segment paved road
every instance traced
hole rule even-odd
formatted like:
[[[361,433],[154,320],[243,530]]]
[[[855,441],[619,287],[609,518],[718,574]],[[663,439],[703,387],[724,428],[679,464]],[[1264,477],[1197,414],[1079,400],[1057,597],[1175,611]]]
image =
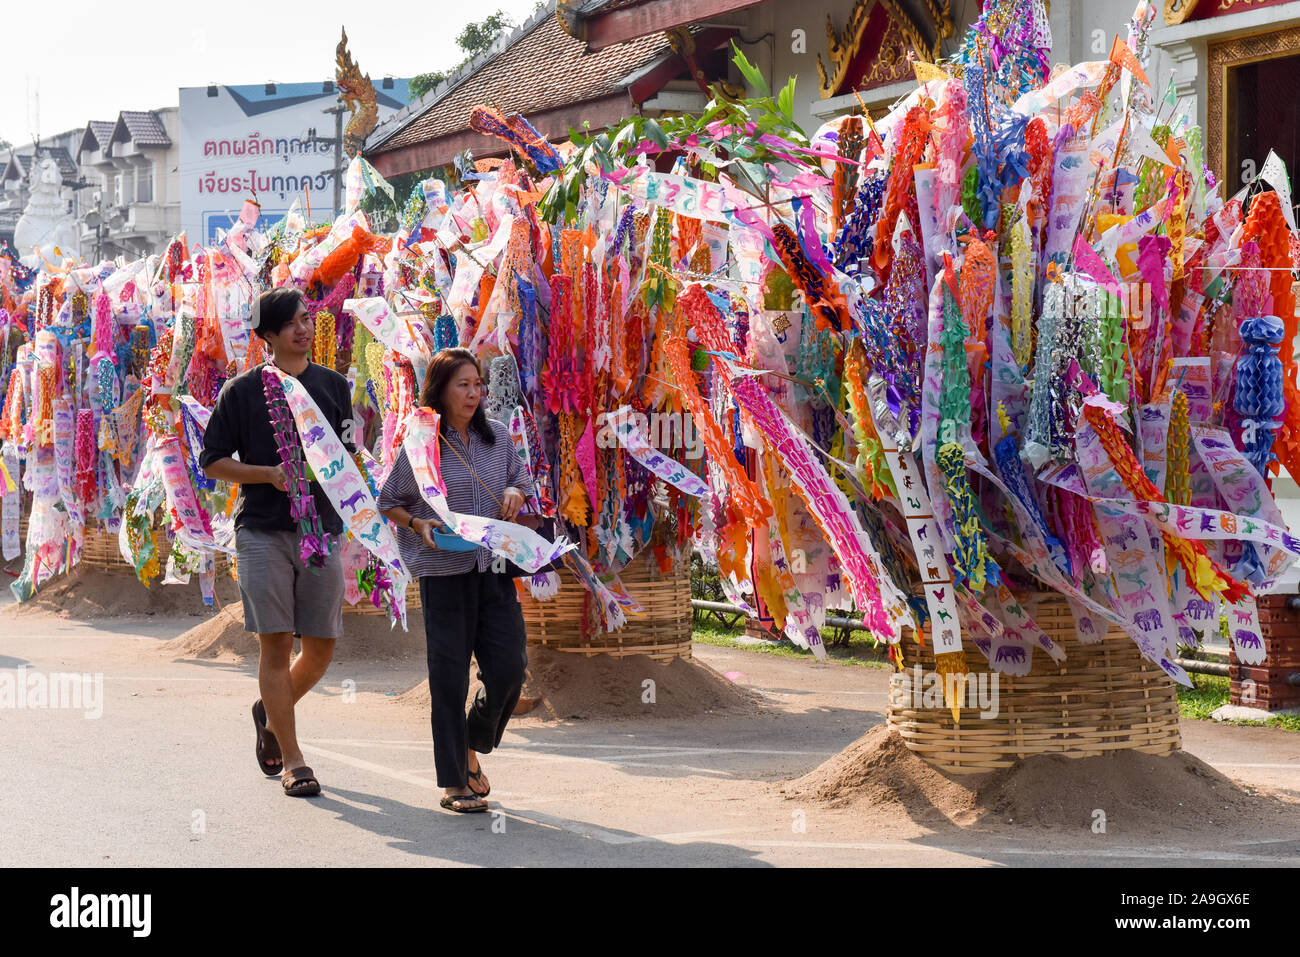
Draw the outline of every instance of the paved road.
[[[531,717],[513,723],[502,747],[484,763],[493,782],[494,815],[459,816],[437,809],[427,716],[392,697],[421,680],[418,663],[335,664],[300,712],[306,753],[326,789],[320,800],[287,799],[255,770],[248,707],[257,694],[254,661],[169,660],[157,647],[189,623],[152,619],[80,623],[39,615],[0,619],[0,669],[103,674],[102,717],[87,720],[82,711],[33,708],[0,711],[0,799],[7,837],[0,845],[0,865],[413,865],[756,866],[789,865],[1233,865],[1293,863],[1300,857],[1300,823],[1286,831],[1227,841],[1210,834],[1158,843],[1072,831],[1005,836],[918,827],[887,830],[851,810],[796,806],[777,793],[776,783],[808,771],[883,719],[885,674],[871,669],[794,661],[743,651],[697,646],[699,657],[720,671],[741,671],[771,708],[759,717],[548,723]],[[1185,726],[1188,749],[1240,780],[1300,791],[1300,735],[1197,724]],[[795,830],[798,811],[807,830]]]

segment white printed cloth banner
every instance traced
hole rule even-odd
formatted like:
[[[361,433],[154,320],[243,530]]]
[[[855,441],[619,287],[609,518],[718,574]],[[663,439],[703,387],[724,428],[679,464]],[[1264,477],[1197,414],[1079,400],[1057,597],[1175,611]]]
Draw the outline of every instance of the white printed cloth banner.
[[[195,494],[184,452],[179,439],[173,432],[160,439],[151,436],[150,443],[154,445],[155,461],[159,465],[168,508],[177,519],[176,534],[186,545],[198,551],[200,557],[215,550],[234,553],[233,542],[218,543],[210,531],[210,524]]]
[[[1169,598],[1169,589],[1165,572],[1163,548],[1153,552],[1151,531],[1141,518],[1124,510],[1098,506],[1096,510],[1098,529],[1104,541],[1118,610],[1124,615],[1126,627],[1142,654],[1181,684],[1192,685],[1186,674],[1173,660],[1176,656],[1177,628]],[[1089,497],[1131,499],[1094,429],[1080,416],[1077,429],[1079,463]]]
[[[301,382],[269,365],[283,384],[285,396],[303,442],[304,455],[317,481],[350,533],[387,566],[392,582],[392,618],[406,628],[405,598],[410,577],[400,556],[396,541],[387,522],[379,513],[378,506],[356,464],[329,422]]]
[[[926,599],[935,654],[953,652],[961,650],[961,627],[957,615],[956,597],[938,526],[913,454],[899,452],[893,431],[878,419],[874,402],[869,402],[878,436],[899,496],[899,506],[904,516]]]
[[[21,497],[19,493],[20,479],[20,468],[18,450],[12,442],[6,440],[0,448],[0,518],[0,536],[3,558],[7,563],[17,557],[21,551],[19,531]]]
[[[343,304],[343,311],[350,313],[368,329],[383,345],[400,353],[410,359],[417,369],[426,367],[432,356],[430,344],[421,336],[417,336],[411,325],[394,313],[385,299],[380,296],[361,299],[347,299]]]
[[[351,239],[354,227],[358,226],[369,232],[369,222],[363,211],[356,210],[346,217],[336,222],[326,239],[306,251],[290,264],[289,271],[295,282],[304,286],[312,275],[328,256],[344,242]]]
[[[708,493],[708,487],[699,476],[685,468],[685,466],[654,448],[639,428],[635,418],[639,414],[627,405],[598,417],[598,421],[609,427],[623,448],[638,462],[659,478],[688,495],[702,497]]]
[[[494,555],[513,562],[531,573],[536,573],[577,547],[562,536],[552,543],[531,529],[513,522],[453,512],[449,505],[440,467],[439,415],[431,409],[419,407],[412,410],[406,421],[406,435],[403,444],[422,495],[442,521],[458,536],[486,548]]]

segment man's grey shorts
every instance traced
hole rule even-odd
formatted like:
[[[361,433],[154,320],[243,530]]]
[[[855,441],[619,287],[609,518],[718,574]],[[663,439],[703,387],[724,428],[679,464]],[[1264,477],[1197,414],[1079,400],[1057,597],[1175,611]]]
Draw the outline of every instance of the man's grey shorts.
[[[342,610],[344,583],[340,548],[334,547],[323,568],[308,567],[301,559],[298,533],[294,531],[265,531],[240,527],[236,533],[237,574],[243,602],[246,631],[262,634],[292,632],[303,635],[325,638],[342,637]]]

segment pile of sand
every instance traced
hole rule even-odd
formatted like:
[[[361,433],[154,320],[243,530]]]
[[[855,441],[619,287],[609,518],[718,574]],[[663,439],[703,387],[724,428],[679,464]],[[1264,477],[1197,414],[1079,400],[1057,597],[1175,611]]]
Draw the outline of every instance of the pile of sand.
[[[1185,751],[1161,757],[1127,750],[1097,757],[1071,758],[1061,754],[1036,755],[1022,760],[1010,768],[982,775],[949,775],[933,768],[908,749],[900,736],[880,725],[813,771],[780,787],[787,798],[811,800],[854,809],[887,822],[906,818],[916,822],[1068,830],[1092,827],[1096,808],[1105,811],[1108,833],[1148,834],[1172,829],[1202,831],[1212,823],[1281,814],[1296,816],[1300,806],[1276,796],[1263,796],[1239,785]]]
[[[712,714],[752,714],[758,711],[758,700],[752,692],[737,686],[701,662],[677,658],[666,664],[644,656],[613,657],[606,655],[588,657],[529,645],[529,672],[516,714],[526,714],[546,720],[614,720],[632,718],[668,719]],[[427,680],[396,698],[399,703],[427,711],[431,700]],[[474,696],[477,682],[471,682],[470,701]],[[653,701],[648,700],[651,688],[645,682],[652,681]]]
[[[368,661],[416,658],[423,662],[427,654],[422,615],[419,610],[408,610],[408,631],[403,631],[400,625],[392,629],[386,616],[344,614],[344,635],[336,642],[334,661]],[[256,658],[258,651],[256,636],[244,628],[242,603],[236,601],[208,620],[197,625],[161,646],[161,652],[171,657],[212,658],[225,654]]]
[[[992,776],[979,790],[980,808],[999,821],[1035,827],[1091,827],[1095,809],[1104,810],[1109,831],[1154,832],[1166,828],[1203,831],[1208,827],[1260,814],[1267,806],[1283,803],[1244,788],[1196,757],[1181,751],[1161,756],[1132,751],[1118,751],[1108,755],[1078,759],[1059,754],[1036,755]]]
[[[187,615],[212,617],[220,606],[239,601],[238,584],[225,575],[218,575],[215,584],[215,605],[205,606],[196,575],[185,585],[163,585],[158,578],[147,588],[125,566],[120,570],[108,570],[79,567],[42,585],[33,598],[5,609],[6,614],[54,614],[81,620],[142,616],[181,617]]]
[[[973,823],[977,819],[975,790],[968,781],[946,775],[932,767],[908,749],[899,735],[879,725],[811,772],[784,785],[781,790],[789,799],[807,799],[827,803],[833,806],[862,805],[887,818],[903,815],[919,822],[935,822],[946,820],[959,824]]]

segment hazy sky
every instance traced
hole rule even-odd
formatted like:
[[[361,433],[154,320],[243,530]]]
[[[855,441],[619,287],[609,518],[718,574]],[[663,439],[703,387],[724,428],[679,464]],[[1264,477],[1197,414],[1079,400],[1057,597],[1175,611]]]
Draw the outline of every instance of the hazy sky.
[[[129,0],[124,5],[72,0],[50,5],[28,2],[5,3],[4,31],[7,42],[0,60],[0,137],[16,145],[31,142],[34,133],[50,135],[85,126],[90,119],[114,120],[120,110],[143,110],[176,104],[179,86],[315,81],[334,78],[334,57],[341,27],[346,26],[353,60],[376,81],[385,75],[408,76],[453,66],[462,58],[454,38],[465,24],[501,8],[517,23],[532,13],[537,0],[489,0],[473,3],[432,0],[399,3],[388,0],[310,0],[295,2],[232,0],[221,3],[162,3],[155,0]]]

